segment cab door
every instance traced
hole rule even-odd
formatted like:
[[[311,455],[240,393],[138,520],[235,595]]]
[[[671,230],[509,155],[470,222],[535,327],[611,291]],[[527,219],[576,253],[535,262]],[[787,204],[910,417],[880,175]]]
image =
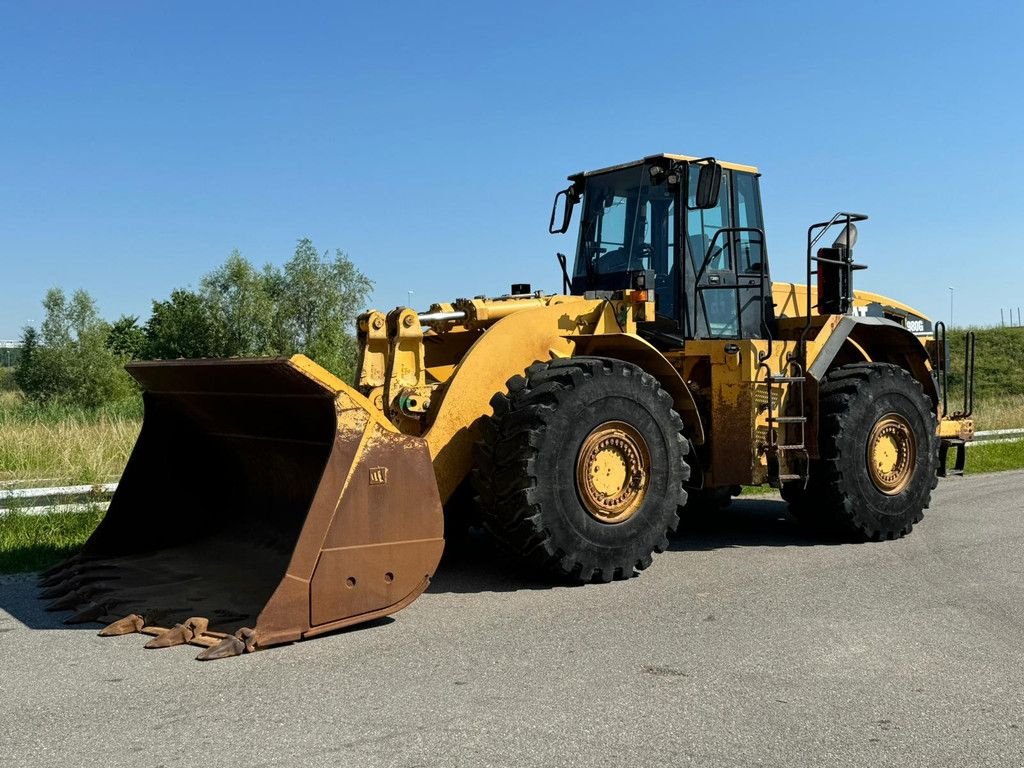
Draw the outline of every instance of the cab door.
[[[690,188],[691,196],[687,206],[687,248],[694,280],[690,300],[693,311],[692,336],[696,338],[762,338],[765,332],[762,308],[771,302],[758,189],[755,175],[731,171],[723,171],[717,208],[695,209],[693,196],[698,168],[691,168]]]

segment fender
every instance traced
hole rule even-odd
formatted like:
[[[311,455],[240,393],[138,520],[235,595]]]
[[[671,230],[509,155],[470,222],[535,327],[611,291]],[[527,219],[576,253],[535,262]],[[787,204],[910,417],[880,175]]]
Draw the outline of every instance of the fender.
[[[816,382],[820,382],[842,354],[852,353],[855,358],[870,362],[882,362],[896,364],[908,370],[920,383],[924,391],[936,406],[938,402],[938,394],[930,359],[920,339],[901,325],[885,318],[847,316],[842,318],[809,367],[807,372]]]
[[[635,364],[656,378],[664,389],[673,397],[675,408],[682,418],[690,439],[694,444],[703,444],[705,440],[704,427],[693,395],[678,371],[660,351],[644,339],[631,334],[615,333],[581,337],[576,340],[576,354],[614,358]]]

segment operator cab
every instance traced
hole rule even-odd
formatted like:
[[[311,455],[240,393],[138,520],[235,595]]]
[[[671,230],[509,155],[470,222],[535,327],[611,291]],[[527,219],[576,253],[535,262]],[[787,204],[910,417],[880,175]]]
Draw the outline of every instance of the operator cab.
[[[573,294],[614,291],[633,287],[640,278],[655,289],[656,320],[644,327],[645,335],[666,337],[666,341],[691,338],[762,338],[773,315],[757,168],[675,155],[656,155],[637,162],[570,176],[571,186],[557,195],[550,228],[553,233],[567,231],[574,203],[581,203],[581,219],[574,264],[567,278]],[[560,227],[554,226],[560,198],[565,197]]]

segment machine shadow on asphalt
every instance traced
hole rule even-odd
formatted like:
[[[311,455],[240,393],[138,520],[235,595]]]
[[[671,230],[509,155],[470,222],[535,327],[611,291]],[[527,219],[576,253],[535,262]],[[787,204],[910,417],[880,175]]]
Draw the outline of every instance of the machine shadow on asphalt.
[[[669,551],[704,551],[722,548],[775,546],[782,547],[835,545],[849,542],[828,533],[814,531],[796,521],[788,514],[786,502],[776,499],[737,498],[726,508],[710,512],[698,512],[690,516],[684,511],[677,533],[671,539]]]
[[[428,589],[427,593],[465,593],[510,592],[522,590],[544,590],[556,587],[577,586],[560,582],[526,570],[517,560],[500,550],[492,539],[482,530],[473,528],[448,539],[442,559]]]
[[[39,599],[39,588],[36,582],[35,574],[23,574],[16,576],[6,576],[0,584],[0,611],[5,612],[30,629],[43,630],[87,629],[94,633],[98,631],[98,625],[92,624],[67,625],[63,621],[73,612],[69,611],[46,612],[45,602]]]
[[[799,547],[836,545],[841,541],[808,530],[788,516],[785,503],[775,499],[737,498],[728,508],[684,514],[677,533],[671,537],[668,552],[675,553],[742,547]],[[449,538],[442,560],[428,591],[435,594],[462,593],[510,592],[524,590],[544,590],[577,586],[529,572],[521,567],[516,559],[502,552],[483,531],[474,528]],[[69,611],[47,612],[37,598],[38,590],[34,578],[8,580],[0,591],[0,607],[30,629],[79,629],[96,632],[95,624],[67,625],[63,623]],[[365,625],[369,627],[391,622],[390,617]],[[358,631],[357,626],[344,631]]]
[[[775,499],[738,498],[728,507],[710,512],[683,513],[678,531],[671,537],[668,552],[705,551],[722,548],[751,547],[789,547],[830,546],[846,542],[826,534],[814,532],[799,524],[788,515],[786,502]],[[473,529],[447,542],[445,553],[428,593],[469,593],[551,589],[557,587],[578,586],[542,576],[521,567],[515,559],[500,551],[482,531]],[[657,555],[653,568],[659,564]]]

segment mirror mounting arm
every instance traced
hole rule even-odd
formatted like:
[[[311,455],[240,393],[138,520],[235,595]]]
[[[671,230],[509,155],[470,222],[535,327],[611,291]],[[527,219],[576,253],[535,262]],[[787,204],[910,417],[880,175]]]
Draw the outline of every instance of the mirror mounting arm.
[[[687,207],[691,210],[715,208],[718,204],[722,173],[722,167],[714,157],[707,157],[694,160],[675,161],[671,164],[667,173],[667,181],[670,186],[683,186],[683,198]],[[692,164],[700,168],[694,193],[695,205],[689,206],[689,168]]]

